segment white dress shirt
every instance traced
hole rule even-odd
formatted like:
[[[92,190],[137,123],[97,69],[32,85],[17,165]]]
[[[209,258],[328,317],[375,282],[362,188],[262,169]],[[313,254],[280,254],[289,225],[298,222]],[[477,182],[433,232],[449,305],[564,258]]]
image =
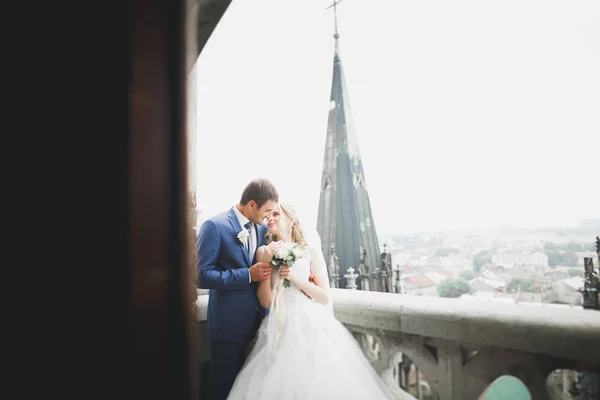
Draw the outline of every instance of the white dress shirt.
[[[250,221],[238,210],[237,205],[234,205],[233,208],[234,211],[242,228],[242,229],[246,229],[245,226]],[[257,234],[256,230],[255,225],[253,222],[251,225],[251,230],[250,234],[254,237],[254,243],[256,244],[258,243],[257,238]],[[250,240],[248,240],[247,245],[249,249],[250,259],[252,260],[254,257],[254,253],[257,249],[251,249],[249,248],[250,244]],[[251,277],[249,272],[249,282],[251,282]]]

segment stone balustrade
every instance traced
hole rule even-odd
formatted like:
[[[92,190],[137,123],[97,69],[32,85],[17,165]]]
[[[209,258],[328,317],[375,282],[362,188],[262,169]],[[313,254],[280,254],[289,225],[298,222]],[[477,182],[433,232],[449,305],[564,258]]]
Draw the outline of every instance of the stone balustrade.
[[[339,289],[332,289],[336,317],[353,333],[377,372],[391,385],[397,385],[397,367],[402,353],[409,357],[420,369],[431,389],[440,400],[462,400],[477,399],[490,383],[501,375],[511,375],[520,379],[528,388],[533,400],[544,400],[554,397],[547,389],[547,376],[557,368],[600,373],[600,311],[534,305],[467,302],[463,300]],[[200,291],[197,302],[198,320],[204,326],[208,297],[205,291]],[[200,361],[207,359],[205,328],[201,326],[201,338]]]

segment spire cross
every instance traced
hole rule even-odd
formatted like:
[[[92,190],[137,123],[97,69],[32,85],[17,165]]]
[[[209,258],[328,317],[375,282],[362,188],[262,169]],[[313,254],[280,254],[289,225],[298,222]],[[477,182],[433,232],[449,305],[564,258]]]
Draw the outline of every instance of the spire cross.
[[[335,32],[334,36],[337,40],[339,36],[338,32],[337,17],[337,4],[341,3],[344,0],[334,0],[333,4],[332,4],[326,8],[326,10],[332,8],[333,6],[334,11],[335,31]]]

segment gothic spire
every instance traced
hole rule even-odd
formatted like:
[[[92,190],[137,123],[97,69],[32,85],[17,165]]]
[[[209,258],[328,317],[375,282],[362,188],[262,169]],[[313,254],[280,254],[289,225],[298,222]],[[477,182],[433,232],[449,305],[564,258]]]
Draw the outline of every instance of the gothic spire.
[[[335,47],[327,132],[323,166],[317,228],[321,238],[325,260],[329,259],[332,246],[334,246],[339,262],[340,287],[346,287],[344,276],[349,268],[358,269],[361,257],[361,248],[367,251],[366,261],[370,272],[380,267],[381,259],[378,240],[372,216],[370,203],[364,173],[353,126],[349,100],[339,50],[339,34],[337,28],[337,5],[342,1],[336,1],[328,8],[333,7],[336,19],[335,30]]]

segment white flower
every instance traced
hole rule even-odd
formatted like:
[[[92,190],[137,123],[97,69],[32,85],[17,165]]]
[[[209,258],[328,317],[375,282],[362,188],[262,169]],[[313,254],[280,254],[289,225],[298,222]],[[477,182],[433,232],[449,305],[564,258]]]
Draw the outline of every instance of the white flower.
[[[288,252],[288,250],[284,247],[282,246],[281,248],[276,251],[275,256],[276,258],[283,259],[287,256]]]
[[[301,258],[305,255],[304,254],[302,250],[298,248],[294,248],[292,252],[294,257],[297,259]]]
[[[237,234],[237,237],[243,245],[246,245],[248,241],[249,235],[248,231],[245,229],[244,229]]]

